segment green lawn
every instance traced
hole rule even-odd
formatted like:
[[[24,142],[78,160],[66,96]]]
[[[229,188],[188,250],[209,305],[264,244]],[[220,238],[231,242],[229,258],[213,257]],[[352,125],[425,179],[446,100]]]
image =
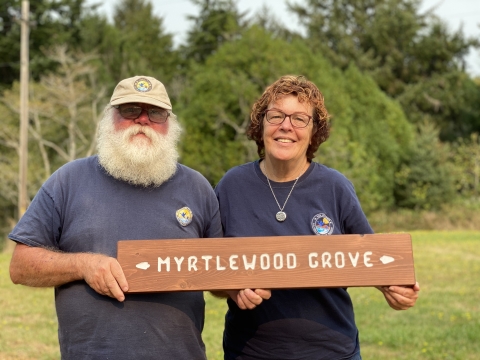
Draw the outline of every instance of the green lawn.
[[[421,287],[420,297],[415,308],[400,312],[390,309],[378,290],[367,288],[350,288],[355,307],[357,322],[360,332],[362,355],[365,360],[376,359],[459,359],[466,360],[479,358],[480,350],[480,232],[412,232],[416,275]],[[59,355],[56,334],[56,322],[52,289],[34,289],[11,284],[8,274],[9,254],[0,254],[0,359],[58,359]],[[221,340],[225,307],[225,302],[206,295],[207,305],[204,335],[209,359],[222,359]]]

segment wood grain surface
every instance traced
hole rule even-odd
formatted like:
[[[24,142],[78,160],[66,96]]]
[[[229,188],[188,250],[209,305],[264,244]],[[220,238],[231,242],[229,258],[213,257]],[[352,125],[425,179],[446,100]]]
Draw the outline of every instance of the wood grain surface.
[[[414,285],[415,279],[412,244],[410,234],[396,234],[342,235],[320,236],[294,236],[182,239],[122,240],[118,242],[118,260],[122,267],[128,281],[130,293],[147,292],[213,290],[222,290],[252,288],[276,289],[281,288],[350,287],[392,285]]]

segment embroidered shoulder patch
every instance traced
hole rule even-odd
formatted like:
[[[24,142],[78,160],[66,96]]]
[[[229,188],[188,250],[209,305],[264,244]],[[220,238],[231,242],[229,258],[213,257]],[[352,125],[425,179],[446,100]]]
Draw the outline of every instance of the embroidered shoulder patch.
[[[317,214],[312,218],[311,225],[313,232],[317,235],[328,235],[332,234],[334,229],[334,222],[323,213],[318,213],[320,214]]]
[[[184,207],[182,208],[177,210],[176,213],[176,218],[180,225],[185,226],[189,225],[192,221],[193,217],[193,214],[190,208],[188,207]]]

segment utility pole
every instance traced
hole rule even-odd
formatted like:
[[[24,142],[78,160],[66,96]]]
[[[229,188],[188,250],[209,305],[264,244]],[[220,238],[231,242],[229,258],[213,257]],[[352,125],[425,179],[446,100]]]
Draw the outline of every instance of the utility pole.
[[[21,25],[21,50],[20,95],[20,113],[19,170],[19,177],[18,190],[19,194],[18,201],[18,220],[22,217],[26,210],[27,204],[27,186],[28,152],[28,136],[29,114],[29,89],[28,85],[29,81],[29,0],[22,0]]]

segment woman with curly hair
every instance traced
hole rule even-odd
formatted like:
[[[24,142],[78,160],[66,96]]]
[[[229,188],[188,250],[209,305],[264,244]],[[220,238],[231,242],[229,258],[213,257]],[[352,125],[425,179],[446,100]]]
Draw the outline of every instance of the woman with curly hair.
[[[362,210],[353,186],[347,178],[337,171],[313,161],[314,155],[321,144],[327,140],[329,133],[328,113],[325,107],[323,95],[315,85],[304,77],[288,75],[282,77],[269,86],[252,107],[247,136],[256,142],[259,160],[236,167],[227,172],[215,189],[219,202],[224,236],[229,237],[353,234],[368,234],[373,232]],[[226,315],[223,345],[226,359],[361,359],[359,339],[351,300],[346,288],[317,288],[313,289],[287,289],[283,290],[245,289],[237,291],[228,291],[228,311]],[[380,288],[390,306],[395,309],[407,309],[415,304],[419,288],[417,283],[413,288],[394,286]]]

